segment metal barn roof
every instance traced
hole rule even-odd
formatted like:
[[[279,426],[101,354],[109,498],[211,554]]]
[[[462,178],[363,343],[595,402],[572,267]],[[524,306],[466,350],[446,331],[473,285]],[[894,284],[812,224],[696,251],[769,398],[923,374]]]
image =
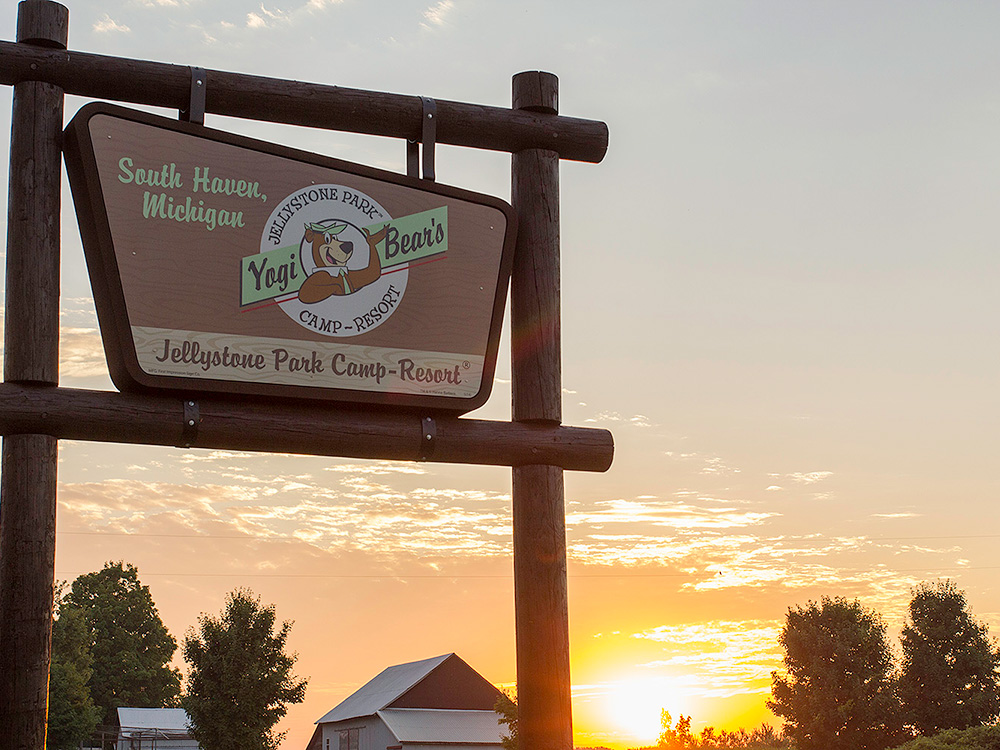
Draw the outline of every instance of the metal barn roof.
[[[388,667],[317,721],[317,723],[335,722],[357,717],[374,715],[380,710],[386,707],[425,677],[454,654],[447,654],[429,659]]]
[[[183,708],[142,708],[120,707],[117,710],[120,726],[123,732],[127,734],[130,730],[145,731],[157,729],[172,735],[179,734],[187,734],[189,730],[189,721],[188,716]]]
[[[377,714],[400,742],[426,744],[499,745],[504,730],[498,723],[498,714],[494,711],[430,709],[408,709],[381,709]]]
[[[492,711],[501,692],[457,655],[453,653],[390,667],[386,669],[317,721],[317,724],[334,723],[374,715],[382,709],[404,709]]]

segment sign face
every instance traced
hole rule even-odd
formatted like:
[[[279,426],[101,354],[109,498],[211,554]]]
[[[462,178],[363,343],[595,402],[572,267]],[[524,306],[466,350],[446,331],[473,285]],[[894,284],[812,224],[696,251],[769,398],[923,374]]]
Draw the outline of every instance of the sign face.
[[[105,104],[88,104],[78,112],[65,130],[65,156],[112,379],[121,390],[159,389],[336,400],[467,411],[485,403],[491,388],[513,250],[514,218],[511,206],[498,199]]]

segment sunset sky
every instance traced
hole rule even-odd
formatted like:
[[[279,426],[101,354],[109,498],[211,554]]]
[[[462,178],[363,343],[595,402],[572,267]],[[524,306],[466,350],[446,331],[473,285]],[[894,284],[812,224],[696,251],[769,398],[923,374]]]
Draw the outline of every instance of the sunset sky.
[[[649,0],[611,3],[463,0],[70,0],[70,49],[509,107],[511,75],[539,68],[560,76],[562,114],[607,121],[611,144],[604,163],[562,165],[563,370],[565,423],[610,428],[616,439],[616,462],[606,474],[567,473],[571,640],[577,743],[625,748],[655,739],[661,707],[725,729],[776,721],[763,706],[782,653],[775,640],[788,607],[827,595],[846,595],[882,612],[895,639],[914,583],[948,577],[966,591],[975,613],[1000,636],[998,425],[1000,414],[1000,45],[1000,3],[939,1]],[[119,558],[136,564],[172,634],[179,640],[202,612],[217,613],[228,590],[247,585],[295,624],[290,639],[299,674],[310,678],[306,701],[288,711],[284,750],[303,750],[318,718],[386,666],[454,651],[497,685],[515,683],[509,470],[65,442],[60,445],[57,578],[69,580]],[[110,389],[69,189],[64,194],[62,385]],[[390,170],[404,169],[404,145],[398,141],[209,117],[206,125]],[[439,146],[438,181],[509,199],[509,156]],[[492,398],[475,416],[508,420],[510,392],[506,336]],[[10,3],[0,15],[0,38],[14,40],[16,11]],[[2,122],[9,122],[11,88],[2,90]],[[67,99],[67,120],[84,101]]]

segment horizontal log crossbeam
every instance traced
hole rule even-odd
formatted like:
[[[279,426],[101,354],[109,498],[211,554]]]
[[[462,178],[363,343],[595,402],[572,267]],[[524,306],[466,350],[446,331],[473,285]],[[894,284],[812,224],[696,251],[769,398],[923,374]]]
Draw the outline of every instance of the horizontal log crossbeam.
[[[428,415],[421,412],[400,413],[330,407],[288,402],[256,402],[249,409],[247,401],[197,398],[198,429],[185,426],[186,398],[3,383],[0,387],[0,435],[42,434],[61,439],[208,448],[394,460],[411,460],[503,466],[548,465],[570,470],[605,472],[611,465],[614,450],[612,434],[606,430],[526,422],[506,422],[433,415],[433,447],[428,450],[424,421]]]
[[[207,69],[206,113],[350,132],[420,140],[422,125],[422,102],[420,97],[280,79]],[[54,50],[0,40],[0,83],[11,85],[28,79],[57,85],[67,94],[183,110],[190,101],[191,69],[186,66],[63,50]],[[543,149],[557,153],[563,159],[597,163],[603,159],[608,147],[608,129],[606,123],[540,112],[440,100],[436,100],[438,143],[515,153],[527,149]]]

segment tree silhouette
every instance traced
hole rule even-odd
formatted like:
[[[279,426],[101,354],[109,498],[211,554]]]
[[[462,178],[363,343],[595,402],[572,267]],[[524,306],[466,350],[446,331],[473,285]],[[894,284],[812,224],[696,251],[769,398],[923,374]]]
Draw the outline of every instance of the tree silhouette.
[[[986,626],[972,618],[965,595],[951,580],[935,584],[923,583],[915,589],[909,607],[908,621],[901,634],[903,661],[899,687],[906,718],[921,734],[927,735],[946,729],[962,729],[987,722],[1000,714],[1000,692],[998,688],[1000,652],[990,640]]]
[[[785,733],[792,738],[800,750],[881,750],[891,745],[898,736],[899,705],[892,676],[892,657],[885,635],[885,627],[877,613],[864,609],[857,600],[823,597],[821,603],[789,609],[779,641],[785,650],[784,663],[787,676],[772,673],[772,697],[767,706],[785,720]]]
[[[144,707],[161,707],[176,704],[180,685],[180,672],[168,666],[178,646],[160,618],[148,588],[140,583],[136,566],[120,562],[106,563],[102,570],[80,576],[74,582],[61,607],[61,617],[72,611],[79,611],[88,634],[89,646],[93,661],[89,687],[91,698],[99,710],[101,724],[117,723],[117,708],[121,706]]]
[[[665,709],[661,709],[661,734],[659,735],[657,747],[667,750],[685,750],[696,747],[697,740],[691,733],[691,716],[680,715],[675,726],[672,726],[672,715]]]
[[[221,617],[200,616],[198,628],[190,630],[184,638],[183,655],[191,667],[185,692],[181,701],[192,722],[194,736],[204,750],[276,750],[283,735],[274,733],[273,726],[287,713],[287,704],[300,702],[304,699],[307,680],[294,677],[291,671],[297,656],[285,654],[286,641],[293,623],[285,621],[275,633],[275,609],[273,605],[262,606],[258,597],[245,588],[229,593]]]
[[[50,668],[46,742],[47,750],[61,750],[65,748],[76,748],[81,741],[90,737],[99,722],[99,709],[94,705],[87,682],[91,679],[93,659],[90,649],[90,641],[82,612],[78,609],[64,609],[59,606],[61,598],[57,590],[56,601],[60,611],[52,626],[52,652]]]
[[[501,736],[501,745],[504,750],[517,750],[519,745],[518,732],[518,709],[516,698],[504,690],[494,704],[494,710],[498,715],[498,725],[506,725],[508,733]]]

